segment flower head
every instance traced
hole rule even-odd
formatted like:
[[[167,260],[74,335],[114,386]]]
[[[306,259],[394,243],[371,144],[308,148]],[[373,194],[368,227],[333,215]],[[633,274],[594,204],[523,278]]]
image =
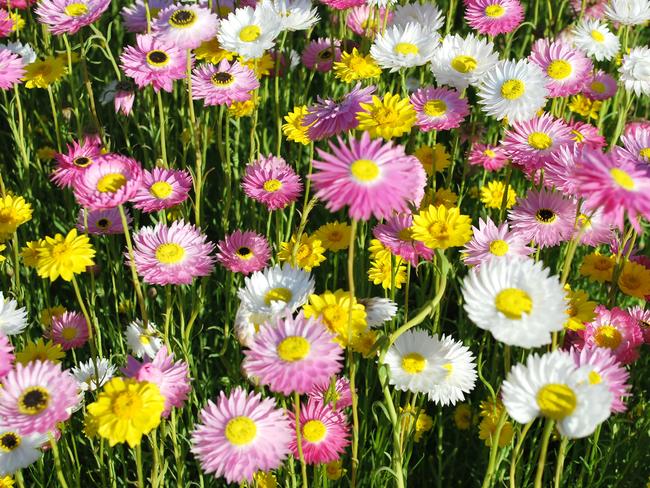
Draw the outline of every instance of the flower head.
[[[203,65],[195,69],[192,75],[193,91],[193,98],[197,100],[203,100],[204,105],[208,106],[219,105],[230,105],[234,102],[242,102],[251,99],[251,92],[260,86],[258,79],[252,70],[236,61],[231,64],[228,60],[224,59],[217,65]]]
[[[472,238],[465,246],[463,250],[463,261],[468,265],[477,267],[494,260],[507,260],[513,257],[524,257],[528,256],[534,252],[534,248],[527,246],[523,237],[519,234],[510,230],[506,221],[498,226],[489,218],[484,220],[480,218],[478,228],[473,226],[473,233]]]
[[[371,137],[381,137],[388,140],[394,137],[399,137],[409,132],[416,121],[416,112],[410,104],[408,98],[402,98],[396,94],[386,93],[382,99],[373,95],[371,103],[360,103],[361,110],[357,114],[357,118],[359,122],[359,130],[368,131]]]
[[[77,230],[72,228],[66,236],[57,233],[54,237],[46,236],[38,250],[38,256],[36,264],[36,268],[39,276],[54,281],[60,277],[66,281],[72,281],[74,275],[85,272],[87,267],[95,264],[93,258],[96,254],[87,235],[78,235]]]
[[[74,34],[82,28],[95,22],[110,5],[110,0],[43,0],[38,2],[35,12],[40,22],[48,25],[48,30],[54,34]]]
[[[417,120],[416,124],[422,131],[441,130],[446,130],[459,127],[464,118],[469,114],[469,107],[466,99],[460,97],[460,95],[457,91],[445,88],[438,88],[428,87],[419,89],[411,95],[410,100],[417,114]]]
[[[443,205],[436,207],[429,205],[429,207],[413,217],[412,235],[413,239],[423,242],[424,245],[432,249],[446,249],[450,247],[458,247],[463,245],[470,240],[472,234],[471,225],[471,220],[469,216],[461,214],[459,209],[455,207],[448,209]]]
[[[207,8],[202,6],[184,3],[172,5],[160,11],[152,21],[151,27],[155,37],[163,40],[166,44],[175,46],[181,49],[193,49],[199,47],[203,41],[207,41],[216,35],[219,21],[216,15]]]
[[[465,2],[466,7],[465,18],[468,24],[482,34],[492,36],[505,33],[509,33],[513,31],[520,25],[523,20],[524,16],[523,8],[519,0],[469,0]]]
[[[265,237],[252,231],[243,231],[237,230],[227,236],[217,244],[218,252],[216,255],[217,261],[232,272],[237,272],[247,275],[253,272],[261,270],[266,267],[271,255],[271,250],[268,242]]]
[[[78,348],[82,346],[87,342],[89,335],[89,326],[81,313],[77,312],[64,312],[63,314],[53,318],[50,332],[50,336],[54,343],[59,345],[66,351],[74,348]]]
[[[269,154],[268,158],[263,156],[247,165],[245,174],[242,180],[242,187],[247,196],[263,204],[270,210],[277,210],[285,207],[296,200],[302,191],[303,185],[300,178],[291,166],[287,164],[283,158],[274,156]]]
[[[144,170],[142,174],[141,184],[136,193],[131,199],[135,208],[148,212],[154,212],[173,207],[186,200],[192,187],[192,179],[188,171],[182,170],[176,170],[156,167],[152,171]]]

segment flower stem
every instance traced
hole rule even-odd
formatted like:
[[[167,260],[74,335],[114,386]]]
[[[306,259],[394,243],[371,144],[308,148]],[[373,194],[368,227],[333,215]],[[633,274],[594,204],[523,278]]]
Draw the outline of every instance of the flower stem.
[[[515,447],[512,452],[509,476],[510,481],[509,482],[510,488],[516,488],[516,469],[519,459],[519,455],[524,442],[525,438],[533,423],[532,421],[525,425],[522,431]]]
[[[568,437],[563,436],[561,442],[557,460],[554,483],[554,488],[560,488],[560,484],[567,450],[568,442]]]
[[[347,343],[348,345],[348,357],[350,380],[350,386],[352,398],[352,412],[353,422],[351,454],[352,454],[351,465],[351,488],[356,487],[356,479],[358,464],[359,423],[358,412],[358,398],[355,389],[355,378],[354,380],[356,366],[352,350],[352,320],[353,304],[355,300],[354,265],[354,256],[356,233],[358,222],[353,218],[351,222],[350,238],[348,250],[348,276],[349,298],[348,323]]]
[[[166,143],[166,134],[165,121],[164,110],[161,91],[159,90],[156,95],[157,95],[157,100],[159,116],[159,122],[161,153],[163,164],[165,168],[169,168],[167,156]]]
[[[135,448],[136,465],[137,473],[137,484],[138,488],[144,488],[144,478],[143,474],[142,459],[141,446],[139,443]]]
[[[59,125],[58,118],[56,110],[56,106],[51,85],[50,84],[47,88],[53,120],[54,126],[55,135],[58,153],[62,151],[62,147],[60,135],[59,130]]]
[[[142,290],[140,285],[136,267],[132,243],[128,223],[123,205],[119,205],[119,209],[127,247],[129,258],[132,278],[140,308],[144,327],[146,328],[148,321],[146,307]]]
[[[302,438],[300,416],[300,395],[296,392],[294,392],[294,403],[295,423],[295,427],[297,443],[297,448],[301,465],[301,469],[303,484],[303,488],[308,488],[308,483],[306,463],[304,457],[302,445]]]
[[[496,461],[499,448],[499,442],[502,429],[507,419],[507,414],[505,408],[504,408],[498,421],[497,428],[491,436],[491,442],[488,467],[483,481],[482,488],[488,488],[492,486],[496,467]]]
[[[543,477],[547,454],[549,441],[553,430],[554,421],[550,419],[547,419],[544,428],[542,436],[541,447],[539,456],[538,461],[536,474],[534,484],[534,488],[542,488]]]

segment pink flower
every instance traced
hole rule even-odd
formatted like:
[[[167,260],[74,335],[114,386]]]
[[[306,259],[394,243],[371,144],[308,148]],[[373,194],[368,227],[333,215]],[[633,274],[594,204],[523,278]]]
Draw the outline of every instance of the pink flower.
[[[586,147],[590,149],[598,151],[604,148],[606,144],[606,139],[598,132],[598,128],[590,124],[575,120],[577,121],[570,121],[568,124],[571,131],[573,143],[579,148]]]
[[[584,7],[584,17],[592,19],[600,19],[604,16],[605,8],[609,0],[570,0],[571,5],[573,9],[576,14],[580,14]]]
[[[10,35],[14,27],[14,23],[9,14],[6,10],[0,8],[0,38],[5,37]]]
[[[37,3],[37,0],[0,0],[0,7],[6,8],[10,7],[13,9],[20,9],[20,10],[29,8],[33,4]]]
[[[200,46],[202,42],[209,40],[216,37],[219,22],[218,17],[207,8],[203,6],[195,4],[182,3],[172,5],[159,12],[151,25],[154,36],[166,43],[182,49],[194,49]]]
[[[19,83],[24,75],[25,71],[22,58],[20,56],[0,47],[0,89],[7,90],[12,89],[14,85]]]
[[[601,305],[595,309],[596,317],[592,322],[585,324],[586,328],[577,332],[583,341],[583,345],[579,348],[590,347],[605,348],[610,350],[621,363],[626,364],[634,362],[639,357],[639,349],[643,342],[643,335],[637,321],[626,312],[617,307],[610,310]]]
[[[310,401],[318,402],[331,405],[334,410],[339,410],[352,406],[352,393],[349,380],[344,377],[338,377],[334,384],[334,389],[330,392],[331,382],[323,385],[317,386],[311,391],[307,393]]]
[[[521,4],[518,0],[467,0],[465,3],[465,19],[470,26],[482,34],[493,36],[504,33],[509,33],[519,26],[523,20],[524,16],[523,8]]]
[[[637,322],[640,328],[643,335],[644,341],[646,344],[650,344],[650,310],[644,310],[639,305],[627,309],[628,314]]]
[[[468,161],[470,165],[479,165],[488,171],[497,171],[505,166],[508,161],[506,154],[500,146],[494,146],[476,143],[474,143],[471,148],[468,157]]]
[[[5,335],[0,333],[0,381],[13,369],[13,365],[15,358],[13,353],[14,349],[10,341]]]
[[[411,95],[410,101],[417,113],[417,120],[416,124],[423,131],[427,132],[433,130],[446,130],[459,127],[463,120],[469,113],[469,107],[466,99],[461,97],[459,93],[455,90],[443,87],[439,88],[427,87],[418,89],[415,93]]]
[[[231,64],[225,59],[216,66],[207,64],[195,69],[192,75],[193,91],[193,100],[203,100],[204,105],[208,106],[219,105],[229,105],[236,101],[245,101],[251,98],[251,91],[257,89],[260,85],[255,73],[249,68],[235,61]]]
[[[302,57],[303,64],[310,70],[315,70],[321,72],[326,72],[331,70],[334,62],[338,62],[341,58],[340,41],[336,39],[334,40],[326,38],[320,38],[310,42],[303,52]]]
[[[595,247],[604,244],[610,243],[613,236],[613,231],[611,227],[610,222],[604,219],[602,210],[598,208],[594,209],[588,207],[587,205],[583,204],[583,207],[579,216],[578,216],[574,232],[574,236],[583,227],[580,243]]]
[[[373,230],[373,235],[377,239],[395,255],[411,263],[412,266],[417,266],[420,257],[425,260],[431,260],[433,254],[433,250],[427,247],[421,242],[412,239],[412,234],[410,229],[413,224],[413,216],[409,213],[396,214],[387,219],[385,223],[377,224]]]
[[[344,10],[353,7],[363,5],[366,3],[365,0],[320,0],[320,2],[324,4],[337,10]]]
[[[637,163],[650,174],[650,127],[645,127],[633,131],[629,134],[625,134],[621,137],[621,141],[624,147],[622,148],[615,146],[614,150],[618,158],[628,159]]]
[[[115,113],[121,113],[126,116],[130,115],[133,105],[135,97],[134,87],[132,82],[124,80],[117,83],[113,100]]]
[[[355,33],[362,36],[374,37],[378,30],[383,25],[390,25],[393,18],[393,12],[383,7],[379,8],[378,17],[376,8],[372,8],[366,4],[362,4],[349,9],[346,19],[346,25]],[[374,16],[375,22],[370,21]]]
[[[39,22],[47,25],[49,31],[56,35],[63,34],[74,34],[82,28],[95,22],[110,5],[110,0],[40,0],[35,12],[38,17]]]
[[[143,33],[147,31],[147,22],[146,5],[148,4],[150,14],[150,18],[152,21],[156,19],[162,10],[170,6],[173,2],[173,0],[148,0],[145,4],[145,0],[137,0],[132,5],[123,7],[121,11],[121,15],[123,19],[126,30],[135,33]]]
[[[87,232],[90,234],[104,235],[109,234],[123,234],[124,230],[120,213],[118,208],[114,208],[103,210],[88,211],[82,208],[79,211],[77,222],[77,228],[82,232]],[[132,221],[129,210],[124,208],[127,224]]]
[[[83,315],[78,312],[66,312],[61,315],[56,316],[52,318],[51,328],[49,335],[53,342],[60,345],[63,350],[68,350],[81,347],[88,341],[89,335],[89,327]]]
[[[188,171],[184,170],[176,170],[157,167],[151,171],[145,170],[142,175],[141,184],[133,198],[134,207],[148,213],[158,211],[176,206],[187,199],[192,185],[192,179]]]
[[[266,157],[262,156],[248,165],[242,181],[242,188],[247,196],[263,204],[270,210],[282,209],[291,203],[297,200],[303,188],[300,178],[291,167],[287,164],[283,158],[270,155]]]
[[[56,153],[55,158],[58,164],[51,177],[53,182],[60,187],[71,187],[79,175],[83,174],[94,162],[95,159],[102,156],[101,143],[90,137],[84,137],[82,144],[74,141],[67,146],[67,153]]]
[[[252,231],[243,231],[238,230],[228,235],[217,244],[218,250],[216,258],[224,267],[233,272],[237,272],[247,275],[253,272],[262,270],[268,265],[271,255],[271,250],[268,242],[264,236]]]
[[[495,223],[489,218],[485,220],[479,219],[479,227],[473,227],[473,233],[472,238],[465,246],[463,250],[463,260],[466,265],[470,266],[474,266],[478,269],[481,265],[497,259],[509,259],[513,257],[526,257],[534,252],[534,248],[528,247],[524,238],[517,233],[510,231],[507,222],[502,223],[497,227]]]
[[[583,92],[587,97],[593,100],[605,100],[611,98],[615,95],[617,88],[617,82],[615,78],[601,70],[599,70],[589,78],[584,85]]]
[[[561,41],[552,42],[547,39],[538,39],[534,44],[529,59],[543,69],[547,75],[549,80],[547,87],[550,97],[563,97],[579,93],[585,85],[585,80],[589,78],[593,69],[593,65],[590,59],[582,52]]]

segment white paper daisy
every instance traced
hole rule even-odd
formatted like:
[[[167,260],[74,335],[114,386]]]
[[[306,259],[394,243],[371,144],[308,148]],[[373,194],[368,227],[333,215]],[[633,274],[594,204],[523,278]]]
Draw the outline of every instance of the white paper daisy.
[[[313,7],[311,0],[264,0],[259,4],[263,7],[266,7],[273,11],[278,17],[280,21],[282,30],[295,31],[305,30],[310,28],[320,20],[317,9]]]
[[[22,435],[8,426],[4,426],[0,428],[0,476],[10,475],[21,469],[26,468],[39,459],[42,455],[40,447],[48,442],[48,434],[33,433],[26,435]]]
[[[586,18],[579,22],[573,30],[573,42],[576,47],[584,52],[598,61],[607,60],[611,60],[618,52],[620,48],[620,42],[617,36],[611,32],[607,25],[596,19],[590,19]]]
[[[395,9],[391,25],[404,27],[409,23],[414,23],[418,24],[423,28],[427,30],[437,31],[443,27],[444,23],[444,16],[436,4],[430,3],[421,4],[419,3],[409,3],[402,5],[398,5]]]
[[[619,69],[620,77],[620,81],[624,83],[625,88],[629,91],[633,91],[637,96],[646,95],[650,95],[650,47],[636,47],[631,49],[629,53],[623,56],[622,64]]]
[[[275,39],[282,29],[282,25],[278,14],[268,7],[259,6],[254,9],[250,7],[239,8],[229,14],[227,19],[221,21],[217,37],[222,48],[234,52],[247,59],[260,58],[265,51],[273,47]]]
[[[16,300],[5,298],[2,292],[0,290],[0,332],[7,336],[12,335],[19,334],[27,327],[27,316],[26,309],[22,307],[18,309]]]
[[[358,302],[364,305],[366,313],[366,322],[369,327],[380,327],[386,322],[392,319],[397,314],[397,304],[388,298],[373,297],[371,298],[359,299]]]
[[[449,404],[454,405],[459,401],[464,400],[466,394],[472,391],[475,385],[477,376],[475,359],[469,349],[460,342],[456,341],[452,338],[444,335],[439,338],[434,334],[433,339],[437,344],[439,351],[438,357],[442,360],[442,366],[445,371],[443,379],[433,386],[430,390],[428,394],[429,399],[435,403],[445,406]]]
[[[80,391],[94,391],[102,386],[115,375],[116,369],[114,365],[107,358],[98,358],[96,362],[92,359],[81,363],[77,366],[72,368],[72,373],[79,384]]]
[[[610,20],[615,23],[627,25],[640,25],[645,23],[650,20],[650,0],[610,0],[605,7],[605,16]]]
[[[252,312],[243,304],[240,305],[236,313],[234,326],[236,335],[241,345],[246,347],[250,347],[254,336],[259,330],[262,325],[274,318],[274,314]]]
[[[380,67],[388,69],[393,72],[403,68],[425,65],[432,58],[435,48],[439,41],[439,35],[434,31],[426,29],[416,23],[409,23],[404,26],[393,26],[389,28],[382,34],[377,35],[370,50],[370,54]]]
[[[155,358],[156,354],[163,344],[162,338],[154,323],[148,322],[145,329],[141,320],[137,319],[136,321],[132,322],[127,326],[126,333],[126,338],[127,344],[133,356],[139,358],[146,356],[150,358]]]

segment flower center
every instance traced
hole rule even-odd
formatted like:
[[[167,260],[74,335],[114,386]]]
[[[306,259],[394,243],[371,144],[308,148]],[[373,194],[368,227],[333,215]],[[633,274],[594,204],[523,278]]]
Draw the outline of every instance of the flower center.
[[[613,350],[617,349],[622,341],[622,335],[615,326],[609,325],[605,325],[597,328],[594,338],[595,341],[598,346],[604,348],[608,348]]]
[[[182,9],[174,12],[170,17],[168,22],[172,27],[181,28],[185,28],[189,27],[195,23],[197,19],[197,15],[191,10]]]
[[[64,327],[62,330],[61,334],[62,336],[66,341],[70,341],[78,337],[78,331],[76,328],[72,327]]]
[[[281,341],[277,348],[278,355],[284,362],[295,362],[303,359],[310,353],[310,342],[303,337],[299,336],[291,336]]]
[[[497,4],[493,4],[488,6],[485,8],[485,15],[486,15],[491,18],[497,18],[501,17],[505,14],[505,10],[501,5]]]
[[[548,149],[552,146],[553,142],[551,137],[545,133],[541,132],[532,132],[528,137],[528,144],[535,149],[540,150],[544,150]]]
[[[576,409],[577,399],[575,393],[568,385],[551,383],[544,386],[538,391],[536,400],[541,412],[543,416],[558,421],[563,419],[570,415]]]
[[[409,242],[413,241],[413,232],[411,228],[407,227],[402,229],[401,229],[398,234],[398,238],[399,240]]]
[[[129,391],[123,391],[112,401],[112,410],[116,417],[122,420],[132,419],[141,412],[143,405],[142,399],[140,397],[137,393]]]
[[[463,55],[459,55],[454,58],[451,62],[452,68],[461,73],[466,73],[471,72],[475,70],[478,64],[477,60],[471,56]]]
[[[158,181],[153,183],[149,189],[150,194],[156,198],[161,199],[165,199],[173,193],[173,189],[172,185],[167,182],[163,181]]]
[[[650,147],[645,147],[647,148],[642,148],[639,152],[639,156],[644,159],[649,161],[650,163]]]
[[[273,288],[266,293],[264,300],[267,305],[271,305],[271,302],[276,301],[281,301],[287,303],[292,299],[292,293],[290,289],[282,287],[277,287]]]
[[[20,397],[18,401],[18,409],[20,413],[30,415],[36,415],[40,413],[48,407],[50,398],[49,392],[43,388],[36,386],[26,388],[24,392]]]
[[[151,342],[151,340],[149,336],[145,334],[141,334],[139,338],[139,341],[141,345],[146,346],[150,344]]]
[[[89,11],[86,5],[82,3],[73,3],[68,5],[64,9],[65,14],[71,17],[77,17],[85,14]]]
[[[358,181],[364,183],[368,183],[373,181],[377,179],[379,175],[380,171],[379,167],[374,161],[367,159],[359,159],[354,161],[350,167],[351,175]]]
[[[452,363],[446,363],[442,365],[442,368],[446,370],[447,372],[446,377],[449,377],[451,374],[453,370],[453,366]]]
[[[231,85],[234,81],[234,77],[230,73],[224,72],[217,72],[212,75],[211,80],[212,84],[216,86],[226,86]]]
[[[490,243],[489,249],[491,253],[496,256],[502,256],[508,253],[509,247],[506,241],[502,240],[495,240]]]
[[[17,434],[13,432],[5,432],[0,438],[0,452],[10,452],[14,450],[20,446],[21,442],[21,437]]]
[[[577,219],[577,224],[578,228],[582,228],[587,229],[591,228],[591,222],[590,218],[586,215],[584,214],[580,214]]]
[[[427,101],[423,107],[423,112],[427,115],[433,117],[439,117],[445,114],[447,110],[447,105],[443,100],[439,99],[434,99]]]
[[[241,416],[230,419],[226,425],[225,432],[226,437],[230,443],[236,446],[242,446],[250,444],[256,437],[257,431],[257,427],[255,423],[251,418],[244,416]]]
[[[147,62],[150,66],[159,67],[164,66],[169,63],[169,56],[165,52],[158,50],[154,50],[147,53]]]
[[[564,79],[568,77],[572,73],[573,69],[571,64],[564,60],[553,60],[547,68],[547,74],[552,78],[558,80]]]
[[[276,179],[271,179],[264,182],[263,186],[264,190],[270,193],[276,192],[282,188],[282,182]]]
[[[109,173],[100,178],[96,186],[98,192],[105,193],[112,193],[116,192],[126,184],[127,180],[125,176],[119,173]]]
[[[239,35],[240,40],[244,42],[252,42],[256,40],[260,37],[261,33],[260,27],[256,25],[248,25],[240,30]]]
[[[490,158],[492,158],[496,157],[496,152],[491,149],[485,149],[483,152],[484,155]]]
[[[604,42],[605,38],[605,37],[600,31],[596,30],[592,30],[590,34],[591,34],[592,39],[600,43]]]
[[[236,253],[240,259],[248,260],[253,257],[253,254],[249,247],[243,246],[238,249],[237,249]]]
[[[426,368],[427,360],[422,355],[416,352],[412,352],[405,355],[402,359],[401,365],[403,370],[409,374],[417,374],[422,372]]]
[[[105,218],[102,218],[98,220],[97,219],[96,226],[101,229],[106,229],[110,227],[111,227],[112,223],[111,221]]]
[[[405,56],[412,55],[417,55],[419,52],[419,48],[415,44],[406,42],[401,42],[396,44],[394,48],[394,52]]]
[[[311,443],[317,443],[321,441],[325,438],[327,431],[326,427],[322,421],[318,420],[309,420],[303,427],[302,432],[304,439]]]
[[[73,160],[73,164],[78,167],[84,168],[92,164],[92,160],[90,158],[86,157],[78,157]]]
[[[629,191],[634,190],[635,184],[633,178],[625,171],[618,168],[614,168],[610,170],[610,174],[616,184],[617,184],[622,188]]]
[[[516,320],[521,319],[524,313],[529,314],[532,310],[533,303],[531,297],[524,290],[517,288],[506,288],[498,293],[495,299],[495,306],[497,310],[511,320]]]
[[[501,95],[505,98],[509,100],[515,100],[521,97],[525,92],[525,85],[523,81],[516,79],[511,79],[504,82],[501,88]]]
[[[595,81],[591,83],[590,87],[592,91],[599,93],[603,93],[606,91],[606,87],[604,83],[600,81]]]
[[[542,223],[547,224],[553,223],[557,217],[555,213],[550,209],[542,208],[537,211],[535,216],[536,220]]]
[[[318,58],[322,60],[328,60],[332,58],[333,57],[333,53],[331,48],[326,48],[318,53]]]
[[[155,254],[158,261],[164,264],[174,264],[182,261],[185,255],[185,251],[183,247],[175,243],[166,243],[160,245],[156,250]]]
[[[602,256],[598,258],[598,259],[594,264],[595,269],[596,269],[600,271],[605,271],[610,269],[613,268],[614,264],[611,260],[604,256]]]
[[[602,383],[602,377],[597,371],[593,370],[589,373],[588,377],[589,383],[593,385]]]

